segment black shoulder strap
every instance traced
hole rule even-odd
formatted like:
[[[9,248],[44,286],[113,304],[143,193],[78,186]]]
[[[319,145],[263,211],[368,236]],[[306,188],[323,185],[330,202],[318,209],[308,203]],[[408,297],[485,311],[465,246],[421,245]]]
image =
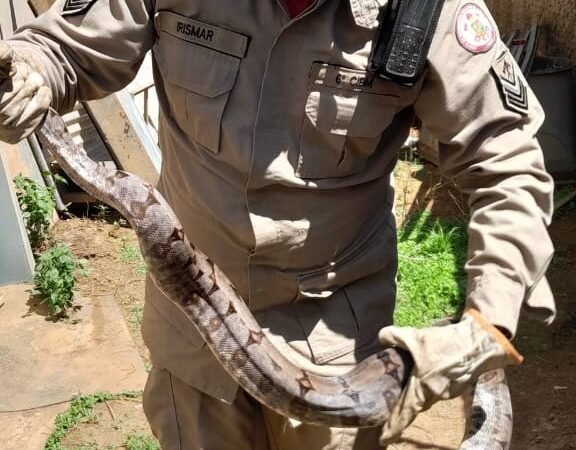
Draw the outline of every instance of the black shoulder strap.
[[[431,42],[435,32],[444,2],[444,0],[389,0],[388,5],[380,10],[379,24],[373,43],[368,69],[373,75],[408,85],[416,83],[424,71]]]

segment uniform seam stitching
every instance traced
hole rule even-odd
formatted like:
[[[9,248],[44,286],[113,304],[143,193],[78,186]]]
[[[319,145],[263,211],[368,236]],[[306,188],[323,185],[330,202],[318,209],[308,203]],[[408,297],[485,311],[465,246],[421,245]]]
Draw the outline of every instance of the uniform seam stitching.
[[[175,419],[175,422],[178,439],[178,450],[183,450],[182,445],[182,435],[180,431],[180,426],[179,422],[177,409],[176,405],[174,389],[173,378],[172,374],[168,371],[170,385],[171,399],[172,407]]]

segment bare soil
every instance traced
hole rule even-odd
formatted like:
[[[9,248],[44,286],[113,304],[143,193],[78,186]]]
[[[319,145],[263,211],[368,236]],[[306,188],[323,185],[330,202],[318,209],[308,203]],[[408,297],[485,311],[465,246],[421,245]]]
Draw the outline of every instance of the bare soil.
[[[86,219],[74,218],[58,222],[53,230],[57,241],[68,243],[76,257],[88,259],[89,274],[87,278],[79,277],[77,287],[82,296],[94,296],[114,294],[132,337],[146,366],[149,367],[149,354],[142,340],[140,329],[144,296],[144,275],[141,270],[141,261],[133,250],[137,248],[137,241],[133,231],[114,222],[110,223],[100,219]],[[128,439],[136,436],[153,439],[142,409],[141,398],[131,400],[112,400],[95,406],[92,413],[62,440],[63,449],[85,450],[92,449],[105,450],[120,449],[135,450],[148,450],[144,447],[126,447]]]
[[[562,209],[550,229],[558,252],[548,275],[558,303],[559,312],[557,321],[549,327],[524,319],[515,343],[527,360],[522,366],[509,370],[509,379],[515,411],[515,434],[512,450],[565,450],[576,449],[576,384],[573,376],[576,365],[576,208],[573,202]],[[137,246],[133,232],[127,228],[100,220],[70,219],[58,223],[55,230],[57,240],[69,243],[75,255],[89,260],[90,277],[79,282],[82,295],[114,294],[144,361],[148,363],[148,355],[139,332],[143,302],[144,276],[139,269],[140,261],[126,257],[125,246]],[[401,163],[396,170],[397,210],[400,221],[418,210],[427,209],[437,216],[460,216],[466,214],[466,199],[447,181],[441,178],[433,166],[426,164]],[[131,401],[115,401],[107,405],[101,404],[95,410],[95,419],[82,424],[66,438],[64,448],[124,449],[127,435],[134,433],[149,435],[140,403]]]
[[[66,220],[59,221],[54,228],[54,235],[57,241],[67,243],[76,257],[87,259],[89,274],[87,278],[78,277],[77,289],[82,296],[96,296],[113,294],[117,300],[132,336],[146,364],[149,364],[149,356],[140,333],[141,316],[143,307],[144,293],[144,274],[140,269],[140,258],[132,251],[139,247],[133,230],[120,225],[118,221],[108,222],[102,219],[89,219],[73,218]]]
[[[513,450],[576,450],[576,385],[575,381],[576,361],[576,209],[574,204],[559,212],[551,228],[551,233],[556,249],[556,256],[548,273],[548,277],[554,293],[558,309],[558,316],[554,324],[549,327],[526,319],[522,321],[515,343],[518,349],[526,357],[524,365],[508,370],[508,374],[515,414],[515,425]]]
[[[62,445],[65,449],[100,450],[124,449],[135,450],[149,450],[143,447],[136,447],[131,449],[125,444],[136,437],[148,437],[152,439],[142,408],[141,399],[134,400],[112,400],[97,404],[90,414],[82,424],[69,433],[62,441]]]

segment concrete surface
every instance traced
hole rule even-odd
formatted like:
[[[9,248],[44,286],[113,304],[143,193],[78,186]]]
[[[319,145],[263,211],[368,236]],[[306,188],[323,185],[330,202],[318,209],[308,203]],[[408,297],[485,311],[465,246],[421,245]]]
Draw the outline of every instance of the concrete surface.
[[[0,334],[0,449],[39,449],[56,415],[66,407],[65,403],[76,394],[90,394],[98,391],[117,392],[143,389],[146,378],[144,366],[113,296],[99,296],[92,299],[80,298],[76,302],[80,307],[67,319],[55,322],[47,313],[47,308],[31,295],[31,287],[27,285],[14,285],[0,288],[0,320],[2,324]]]

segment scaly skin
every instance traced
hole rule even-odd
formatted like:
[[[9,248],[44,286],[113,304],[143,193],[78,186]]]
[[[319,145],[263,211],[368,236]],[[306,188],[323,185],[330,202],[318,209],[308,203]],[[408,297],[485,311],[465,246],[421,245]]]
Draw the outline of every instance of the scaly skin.
[[[265,405],[281,414],[304,422],[337,427],[368,427],[383,424],[398,398],[413,362],[408,354],[390,347],[364,360],[348,373],[341,376],[322,376],[305,371],[295,365],[270,343],[241,297],[223,272],[186,238],[174,213],[158,191],[133,175],[97,164],[74,144],[60,116],[50,109],[46,120],[37,133],[44,147],[49,150],[70,178],[92,196],[116,209],[128,220],[135,231],[150,274],[156,284],[193,322],[218,360],[242,388]],[[503,370],[483,376],[476,388],[473,409],[477,414],[471,418],[467,439],[462,443],[461,450],[508,448],[511,435],[512,421],[511,408]]]

